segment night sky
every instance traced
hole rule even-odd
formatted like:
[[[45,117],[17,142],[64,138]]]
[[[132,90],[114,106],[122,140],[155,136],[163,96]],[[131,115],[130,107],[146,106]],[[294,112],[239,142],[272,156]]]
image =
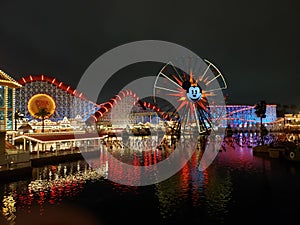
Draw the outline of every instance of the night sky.
[[[271,1],[261,0],[225,0],[189,1],[97,1],[63,1],[59,0],[45,1],[30,0],[22,1],[1,0],[0,5],[1,12],[0,27],[0,69],[18,80],[23,76],[42,74],[48,75],[75,87],[83,73],[94,60],[110,49],[129,42],[141,40],[162,40],[176,43],[190,49],[202,58],[212,61],[222,72],[227,82],[228,104],[254,104],[263,98],[268,103],[291,104],[300,105],[300,94],[299,90],[300,78],[300,41],[300,0],[275,0]],[[142,68],[129,68],[115,75],[116,88],[122,88],[124,81],[142,74],[152,75],[158,72],[159,66],[146,66]]]

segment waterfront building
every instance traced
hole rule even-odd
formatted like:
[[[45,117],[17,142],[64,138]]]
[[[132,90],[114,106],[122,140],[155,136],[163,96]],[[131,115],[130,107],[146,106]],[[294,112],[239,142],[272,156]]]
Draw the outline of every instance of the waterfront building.
[[[15,117],[14,113],[15,111],[15,90],[23,86],[20,84],[15,80],[7,74],[4,71],[0,70],[0,130],[3,131],[13,130],[14,129]]]
[[[285,114],[284,117],[284,122],[285,126],[290,127],[298,128],[299,130],[300,126],[300,112],[296,114]]]
[[[230,124],[231,127],[244,128],[253,128],[260,124],[260,117],[256,116],[254,106],[250,105],[226,105],[226,117],[223,123],[223,127],[225,127]],[[273,124],[277,119],[276,107],[278,107],[274,104],[268,104],[266,107],[266,118],[263,118],[263,123],[267,125],[269,124]],[[218,111],[218,109],[217,110],[214,111]],[[217,106],[215,107],[218,108]]]
[[[100,147],[101,140],[105,137],[101,137],[96,133],[92,133],[78,132],[74,133],[64,132],[58,133],[29,133],[17,136],[14,140],[17,148],[31,153],[36,153],[38,157],[40,153],[51,152],[55,152],[57,155],[59,151],[72,150],[81,148],[81,151],[86,151],[90,148],[94,148],[96,149]]]
[[[15,115],[15,90],[23,86],[16,81],[7,74],[0,69],[0,168],[9,168],[14,167],[19,168],[28,167],[30,166],[29,153],[27,152],[19,152],[19,150],[7,140],[9,136],[11,140],[14,135]]]

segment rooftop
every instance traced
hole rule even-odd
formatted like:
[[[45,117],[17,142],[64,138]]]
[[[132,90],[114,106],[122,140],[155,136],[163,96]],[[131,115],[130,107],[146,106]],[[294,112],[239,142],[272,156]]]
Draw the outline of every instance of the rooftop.
[[[3,86],[7,86],[13,88],[18,88],[23,86],[20,84],[15,80],[7,74],[4,71],[0,70],[0,85]]]
[[[68,134],[64,133],[63,134],[59,133],[56,133],[52,134],[24,134],[13,139],[15,140],[24,139],[35,141],[41,143],[58,142],[67,141],[84,140],[98,139],[102,138],[96,133],[72,133]]]

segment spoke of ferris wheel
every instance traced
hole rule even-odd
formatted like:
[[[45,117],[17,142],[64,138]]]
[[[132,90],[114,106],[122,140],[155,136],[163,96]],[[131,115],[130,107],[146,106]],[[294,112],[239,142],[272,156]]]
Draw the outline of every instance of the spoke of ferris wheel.
[[[214,78],[213,79],[213,80],[220,76],[222,80],[222,82],[224,85],[225,86],[219,89],[209,90],[206,91],[211,91],[225,89],[227,88],[227,84],[222,74],[219,69],[210,62],[209,61],[205,59],[205,62],[209,64],[209,65],[208,67],[212,65],[215,70],[217,71],[218,75]],[[212,82],[212,80],[208,82],[207,85],[211,82]]]
[[[178,93],[182,93],[180,91],[176,90],[174,90],[162,87],[154,85],[155,88],[168,91]]]
[[[173,64],[172,62],[167,63],[172,66],[177,75],[178,78],[182,81],[184,81],[176,68]]]
[[[224,77],[220,74],[217,76],[222,78],[222,81],[224,85],[223,87],[213,89],[205,90],[207,92],[215,91],[220,90],[227,89],[227,84],[224,79]],[[216,76],[215,78],[214,78],[210,81],[209,82],[209,83],[217,78]]]
[[[202,75],[200,76],[199,76],[198,80],[201,80],[199,81],[203,80],[204,77],[212,64],[209,62],[209,64],[206,68]]]
[[[218,74],[218,75],[211,79],[210,81],[206,82],[206,85],[208,85],[213,81],[217,79],[217,78],[221,76],[221,74]]]
[[[160,72],[161,75],[171,82],[178,87],[181,88],[181,86],[175,82],[175,81],[171,79],[166,75],[162,72]]]
[[[224,87],[217,88],[209,90],[205,90],[208,92],[209,91],[215,91],[225,89],[227,88],[227,85],[225,81],[223,76],[221,75],[223,74],[219,74],[212,79],[205,84],[208,85],[215,80],[220,77],[222,78],[224,85]]]

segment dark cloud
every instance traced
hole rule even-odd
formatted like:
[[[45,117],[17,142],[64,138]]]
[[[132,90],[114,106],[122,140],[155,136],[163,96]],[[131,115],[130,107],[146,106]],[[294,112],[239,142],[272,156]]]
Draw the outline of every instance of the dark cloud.
[[[108,50],[128,42],[147,39],[155,39],[173,42],[187,47],[202,57],[214,62],[223,73],[229,86],[228,91],[230,103],[247,103],[252,104],[261,99],[265,99],[269,102],[292,104],[298,104],[300,95],[298,91],[298,85],[300,81],[299,70],[300,48],[299,39],[300,11],[299,2],[295,0],[277,1],[258,0],[198,1],[118,1],[39,1],[35,0],[23,1],[6,1],[0,3],[1,12],[0,29],[0,68],[17,79],[32,74],[43,74],[56,77],[68,84],[75,86],[86,69],[95,59]],[[130,74],[119,74],[130,78]]]

